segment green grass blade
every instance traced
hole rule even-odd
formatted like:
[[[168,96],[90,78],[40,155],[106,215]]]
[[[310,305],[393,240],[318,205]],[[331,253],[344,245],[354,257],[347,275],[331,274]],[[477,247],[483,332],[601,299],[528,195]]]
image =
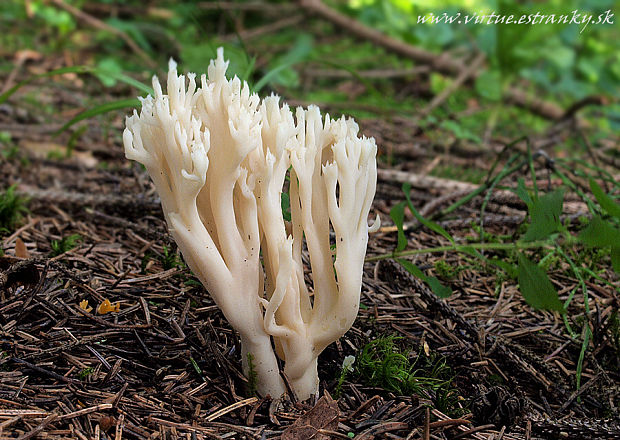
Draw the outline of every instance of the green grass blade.
[[[53,135],[58,135],[73,125],[81,121],[92,117],[98,115],[117,110],[131,108],[136,108],[140,106],[140,101],[136,98],[129,99],[124,99],[105,103],[96,107],[83,111],[66,123],[58,130]]]
[[[484,232],[484,227],[483,220],[486,209],[492,195],[494,189],[504,178],[517,171],[522,167],[523,163],[521,160],[517,165],[510,166],[521,157],[520,153],[510,157],[502,169],[491,181],[487,181],[485,185],[488,190],[484,198],[480,211],[480,231],[479,236],[481,241],[483,240]]]
[[[391,209],[389,214],[397,228],[397,244],[396,251],[399,252],[405,249],[407,244],[407,240],[405,236],[403,228],[404,218],[404,214],[405,202],[400,202]]]
[[[88,73],[94,74],[96,73],[109,75],[114,77],[114,79],[127,84],[139,90],[148,94],[153,94],[153,89],[149,86],[127,75],[120,73],[114,73],[87,66],[73,66],[69,67],[64,67],[40,74],[31,76],[18,83],[2,94],[0,96],[0,105],[7,101],[10,97],[22,87],[37,79],[70,73],[75,73],[79,74]]]
[[[615,202],[611,197],[607,195],[594,179],[590,179],[589,182],[590,188],[596,199],[604,210],[610,215],[620,220],[620,205]]]
[[[570,188],[573,191],[578,194],[581,199],[587,204],[589,211],[595,214],[599,211],[591,198],[581,190],[581,188],[570,179],[571,178],[559,169],[564,168],[567,172],[572,172],[571,168],[567,165],[559,164],[554,170],[555,174],[560,177],[564,184]]]
[[[428,276],[418,267],[414,264],[407,260],[400,259],[395,260],[404,267],[409,273],[425,282],[438,297],[443,298],[447,298],[451,296],[453,292],[451,288],[442,284],[436,277]]]
[[[452,243],[454,244],[455,242],[454,238],[442,227],[438,224],[432,221],[425,218],[416,210],[411,201],[410,196],[411,185],[408,183],[404,183],[402,187],[403,192],[404,192],[408,207],[412,213],[419,222],[433,231],[441,235]]]
[[[289,62],[285,62],[279,65],[272,69],[268,72],[255,84],[254,88],[254,92],[257,93],[264,87],[272,81],[278,74],[286,69],[298,64],[299,64],[304,62],[308,60],[294,60]]]
[[[8,100],[14,93],[22,87],[39,78],[47,77],[69,73],[85,73],[91,71],[91,68],[84,66],[74,66],[70,67],[65,67],[41,74],[31,76],[28,78],[18,83],[2,94],[0,96],[0,104],[2,104]]]
[[[604,169],[590,163],[582,159],[573,157],[569,159],[555,158],[556,164],[560,162],[563,166],[567,166],[573,170],[576,175],[588,179],[595,177],[602,180],[620,190],[620,182],[610,173]],[[585,169],[595,171],[595,175],[586,172]],[[575,168],[575,164],[581,165],[584,169]]]
[[[520,178],[519,176],[518,181],[516,193],[521,200],[527,205],[528,209],[529,211],[530,209],[531,211],[533,202],[525,186],[524,180],[521,176]]]
[[[120,73],[106,71],[105,74],[121,82],[131,86],[145,93],[150,95],[154,95],[154,91],[153,91],[152,87],[137,80],[127,75]],[[92,73],[99,72],[101,75],[102,73],[97,70],[95,68]]]
[[[527,161],[529,166],[530,172],[532,179],[535,199],[536,198],[538,197],[538,187],[535,169],[533,156],[531,150],[531,145],[529,139],[530,138],[526,138],[527,152]]]
[[[256,56],[254,56],[249,59],[248,65],[242,75],[241,79],[249,83],[250,78],[254,69],[256,61]]]

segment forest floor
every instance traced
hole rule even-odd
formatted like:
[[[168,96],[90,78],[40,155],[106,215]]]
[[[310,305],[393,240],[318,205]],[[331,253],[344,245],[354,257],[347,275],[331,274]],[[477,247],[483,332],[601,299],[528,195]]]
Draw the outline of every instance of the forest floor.
[[[424,438],[425,432],[439,438],[541,438],[618,438],[620,426],[603,420],[616,416],[620,392],[610,313],[618,303],[618,292],[603,283],[588,284],[595,316],[595,350],[587,350],[579,393],[575,391],[575,368],[582,344],[566,335],[560,314],[532,310],[524,301],[514,281],[497,279],[498,274],[456,254],[423,255],[415,262],[427,269],[442,266],[454,294],[444,301],[390,259],[366,264],[359,319],[343,339],[329,347],[318,361],[324,393],[335,393],[344,356],[357,354],[371,340],[380,335],[397,335],[393,342],[410,359],[419,358],[420,376],[433,375],[450,385],[403,395],[356,381],[355,373],[345,377],[337,404],[326,401],[315,418],[299,419],[314,403],[287,402],[275,409],[268,398],[246,397],[246,380],[240,372],[238,339],[203,288],[199,286],[180,259],[168,235],[159,203],[147,175],[124,159],[122,145],[101,139],[98,127],[91,127],[70,159],[48,159],[49,148],[59,142],[51,135],[57,126],[45,126],[11,114],[0,115],[0,129],[9,130],[22,148],[19,155],[0,164],[1,186],[18,183],[19,192],[30,197],[29,213],[21,226],[2,241],[5,255],[0,261],[5,278],[0,305],[2,357],[0,414],[3,437],[11,438],[41,432],[48,438],[135,438],[149,438],[157,432],[164,438],[252,438],[272,438],[286,432],[289,438],[311,438],[299,426],[315,424],[318,438],[347,438],[350,432],[361,438]],[[374,211],[380,212],[385,226],[370,238],[368,257],[390,253],[396,245],[396,229],[389,226],[389,208],[402,198],[399,179],[408,178],[413,182],[412,201],[426,215],[444,207],[476,186],[445,179],[424,177],[417,173],[433,161],[430,154],[412,166],[391,168],[382,163]],[[525,217],[525,205],[512,193],[502,192],[490,199],[484,224],[490,234],[511,235]],[[481,196],[464,205],[442,224],[456,237],[467,237],[478,220]],[[361,123],[385,145],[383,139],[398,133],[414,145],[417,140],[379,120]],[[418,248],[448,244],[444,238],[422,228],[410,236]],[[579,282],[558,269],[550,274],[563,300]],[[85,311],[80,305],[83,300],[96,309],[106,299],[121,308],[106,314]],[[570,220],[586,208],[568,193],[565,216]],[[74,248],[52,257],[61,242],[76,233],[80,237]],[[572,308],[573,319],[582,313],[583,299],[577,293]],[[485,161],[485,157],[452,156],[457,161]],[[114,130],[123,130],[120,117],[113,122]]]
[[[372,210],[384,220],[381,230],[370,237],[364,273],[359,315],[352,329],[318,358],[321,394],[319,401],[299,402],[294,398],[279,402],[253,394],[241,370],[238,336],[184,263],[168,233],[159,201],[146,172],[125,159],[120,134],[125,123],[121,111],[88,121],[79,129],[54,135],[83,102],[79,96],[96,88],[95,80],[64,76],[64,86],[44,89],[29,84],[0,108],[0,132],[9,133],[13,151],[0,157],[0,189],[16,184],[17,193],[28,198],[28,212],[14,230],[0,237],[0,402],[0,438],[93,439],[272,439],[537,439],[620,439],[620,334],[618,277],[609,266],[609,255],[586,250],[598,277],[587,280],[588,313],[579,279],[557,258],[549,264],[547,273],[562,302],[572,297],[566,315],[535,309],[525,302],[516,280],[470,256],[454,252],[422,253],[412,261],[454,291],[443,300],[389,256],[397,246],[397,228],[390,220],[390,209],[404,199],[402,183],[411,183],[411,200],[424,217],[432,217],[459,242],[478,241],[483,222],[485,241],[509,240],[521,232],[528,211],[525,203],[507,187],[517,188],[517,176],[532,186],[529,168],[502,181],[502,188],[476,196],[443,217],[441,211],[478,188],[467,171],[489,172],[497,158],[502,167],[507,140],[494,138],[478,149],[459,142],[441,146],[428,137],[414,121],[399,117],[361,119],[361,133],[375,137],[380,148],[378,189]],[[410,250],[450,245],[444,236],[421,226],[407,211],[404,230]],[[581,132],[574,114],[529,139],[536,152]],[[572,232],[582,227],[581,218],[589,216],[588,208],[576,191],[565,192],[561,222]],[[547,156],[541,154],[533,163],[540,188],[547,190],[561,185]],[[36,92],[39,105],[61,110],[42,119],[35,106],[18,98]],[[599,165],[618,177],[617,157],[597,155]],[[586,318],[593,334],[584,351],[580,333]],[[356,356],[356,369],[344,374],[342,364],[347,355]],[[517,142],[509,151],[527,154],[526,142]],[[38,63],[37,70],[54,69],[54,61]],[[111,308],[97,312],[107,300]],[[576,190],[589,191],[585,181]],[[578,334],[567,332],[567,322]]]

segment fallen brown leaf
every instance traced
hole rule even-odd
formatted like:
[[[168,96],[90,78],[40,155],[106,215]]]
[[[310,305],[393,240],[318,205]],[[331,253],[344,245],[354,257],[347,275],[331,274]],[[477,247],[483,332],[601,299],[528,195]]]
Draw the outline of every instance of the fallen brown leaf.
[[[17,237],[15,243],[15,255],[16,257],[25,259],[30,258],[30,255],[25,244],[21,238]]]
[[[282,440],[330,440],[329,436],[320,433],[320,430],[326,430],[333,431],[337,430],[339,418],[339,411],[337,403],[330,397],[326,395],[319,399],[314,407],[296,420],[293,424],[284,431],[281,437]]]

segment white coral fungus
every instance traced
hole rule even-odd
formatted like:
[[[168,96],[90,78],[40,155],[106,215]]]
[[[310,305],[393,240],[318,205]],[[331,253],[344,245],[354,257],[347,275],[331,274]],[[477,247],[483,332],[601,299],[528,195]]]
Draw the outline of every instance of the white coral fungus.
[[[188,265],[205,286],[230,323],[240,333],[244,370],[249,373],[249,358],[258,380],[258,392],[278,398],[287,391],[278,369],[277,356],[285,362],[284,371],[298,397],[305,399],[318,392],[317,357],[325,347],[339,338],[352,326],[358,311],[364,260],[369,230],[367,219],[376,187],[376,145],[373,138],[358,137],[358,127],[354,120],[322,118],[318,107],[297,108],[295,114],[274,95],[262,100],[237,78],[226,80],[227,65],[221,48],[196,87],[195,74],[177,75],[176,63],[170,62],[165,95],[157,79],[153,78],[154,95],[143,99],[141,111],[127,118],[123,139],[127,158],[142,162],[157,188],[170,230]],[[285,221],[280,203],[288,172],[291,220]],[[313,283],[312,289],[305,284],[302,256],[304,241],[308,252]]]

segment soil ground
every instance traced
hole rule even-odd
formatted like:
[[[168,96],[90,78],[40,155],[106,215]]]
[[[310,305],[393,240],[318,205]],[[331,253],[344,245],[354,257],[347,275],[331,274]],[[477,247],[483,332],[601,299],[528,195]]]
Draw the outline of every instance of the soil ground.
[[[79,97],[100,88],[97,82],[65,74],[61,87],[27,86],[0,108],[0,132],[7,132],[16,150],[0,157],[0,189],[15,184],[19,194],[29,198],[29,211],[17,227],[0,238],[4,256],[0,257],[0,438],[66,439],[326,439],[330,438],[381,439],[620,439],[618,278],[609,267],[599,266],[597,279],[587,282],[592,338],[584,355],[580,389],[575,386],[582,339],[570,337],[560,314],[535,310],[522,299],[516,281],[467,257],[452,252],[416,255],[414,262],[426,273],[437,276],[455,292],[442,300],[393,259],[385,258],[365,264],[360,313],[352,329],[320,356],[321,397],[318,402],[274,401],[267,397],[253,396],[241,369],[238,335],[231,329],[203,287],[191,275],[167,232],[157,195],[145,171],[125,159],[121,142],[124,114],[116,112],[86,121],[82,128],[54,135],[84,101]],[[424,216],[434,215],[478,186],[464,181],[470,170],[488,171],[508,141],[494,138],[482,150],[457,141],[443,144],[432,141],[410,119],[385,117],[360,120],[362,133],[376,137],[381,152],[378,188],[372,211],[380,213],[384,226],[369,238],[368,259],[390,254],[397,245],[397,232],[390,220],[389,209],[404,199],[401,184],[412,183],[411,200]],[[482,205],[487,203],[482,217],[487,239],[515,235],[526,218],[526,205],[511,191],[497,190],[486,200],[480,195],[437,221],[459,241],[478,236]],[[395,334],[392,347],[425,376],[441,379],[442,387],[419,387],[416,392],[398,393],[399,382],[391,389],[356,370],[339,381],[345,356],[360,356],[370,340]],[[555,264],[548,273],[563,302],[574,293],[566,318],[574,330],[583,328],[585,303],[578,281],[563,264]],[[404,220],[410,250],[449,244],[447,240],[409,217]],[[579,133],[572,116],[531,141],[537,151]],[[562,222],[575,229],[588,210],[575,192],[566,192]],[[561,183],[549,177],[553,163],[542,156],[534,163],[542,186],[554,188]],[[56,59],[39,63],[39,72],[59,67]],[[619,168],[615,156],[606,156],[612,174]],[[113,310],[102,314],[96,309],[107,300]],[[67,237],[80,235],[75,247],[67,246]],[[19,98],[37,94],[36,106]],[[57,110],[41,118],[41,107]],[[525,143],[517,143],[512,151],[525,151]],[[520,174],[531,185],[527,170]],[[116,92],[127,97],[128,87]],[[516,187],[516,179],[502,184]]]

